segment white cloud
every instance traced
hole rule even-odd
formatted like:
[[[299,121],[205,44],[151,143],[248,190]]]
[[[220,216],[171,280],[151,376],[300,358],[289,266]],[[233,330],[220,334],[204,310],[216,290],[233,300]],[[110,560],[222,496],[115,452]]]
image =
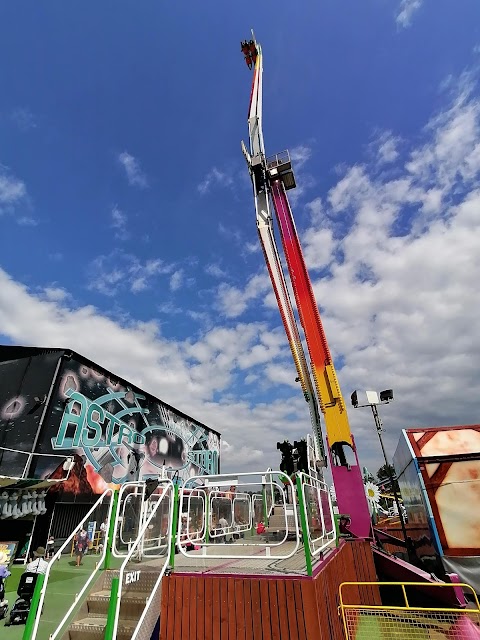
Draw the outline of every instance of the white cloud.
[[[107,255],[100,255],[91,262],[88,268],[88,275],[89,281],[88,288],[108,296],[113,296],[122,290],[128,290],[133,293],[138,293],[144,291],[150,287],[157,276],[170,274],[175,266],[165,263],[160,259],[150,259],[143,262],[135,256],[119,250],[115,250]]]
[[[298,145],[290,150],[290,155],[293,167],[293,168],[298,170],[302,168],[305,164],[312,156],[312,149],[305,145]]]
[[[322,219],[325,211],[322,199],[321,197],[316,197],[315,199],[305,205],[307,210],[309,211],[312,219],[312,223],[316,223]]]
[[[303,235],[302,240],[304,257],[310,269],[315,270],[321,269],[329,264],[333,257],[333,252],[336,245],[333,236],[332,230],[328,228],[318,228],[310,227]]]
[[[290,150],[290,155],[292,162],[292,166],[295,176],[296,184],[296,188],[288,193],[289,200],[291,205],[295,206],[308,190],[312,188],[316,182],[312,175],[305,170],[306,165],[312,156],[312,148],[306,145],[298,145]]]
[[[22,132],[26,132],[31,130],[37,127],[36,119],[33,113],[27,108],[22,107],[18,107],[12,110],[10,115],[11,119],[14,123]]]
[[[127,228],[128,216],[116,205],[114,205],[111,210],[111,225],[114,230],[115,228],[115,237],[120,240],[126,240],[129,236]]]
[[[244,244],[243,250],[243,254],[248,255],[256,253],[259,253],[261,250],[261,246],[259,241],[258,240],[256,241],[248,242]]]
[[[394,388],[397,401],[384,410],[387,443],[392,456],[401,427],[478,423],[477,387],[479,383],[480,329],[477,320],[479,304],[480,253],[478,249],[480,198],[480,101],[463,77],[450,105],[432,118],[423,132],[423,142],[410,150],[404,162],[395,147],[395,177],[384,174],[378,162],[347,167],[326,198],[316,198],[306,206],[311,214],[311,224],[302,235],[304,254],[312,274],[321,269],[321,276],[312,279],[330,346],[335,358],[341,358],[342,366],[338,372],[345,398],[356,388]],[[268,283],[258,289],[250,278],[243,287],[220,286],[219,303],[225,315],[236,318],[268,291]],[[351,411],[350,420],[360,448],[361,461],[376,470],[381,462],[372,421],[367,412]],[[275,357],[262,364],[260,379],[295,388],[293,365],[285,365]],[[255,369],[247,375],[246,382],[259,384]],[[263,353],[260,345],[248,355],[253,367],[255,353]]]
[[[230,240],[238,244],[242,244],[242,235],[239,229],[232,226],[225,226],[222,222],[218,222],[218,230],[221,235]]]
[[[213,167],[205,177],[202,182],[197,185],[197,188],[201,195],[208,193],[213,186],[227,187],[232,185],[233,181],[231,177],[227,173],[223,172],[216,167]]]
[[[129,185],[141,188],[145,188],[149,185],[146,176],[141,169],[139,161],[133,156],[126,151],[119,154],[118,159],[119,163],[124,167]]]
[[[157,306],[158,312],[162,314],[169,315],[179,315],[184,313],[184,310],[180,307],[178,307],[170,301],[161,304]]]
[[[8,174],[5,168],[0,166],[0,214],[4,207],[12,206],[18,203],[27,196],[27,192],[24,182]]]
[[[43,291],[46,299],[50,301],[57,302],[61,302],[67,299],[69,296],[68,292],[64,288],[56,286],[52,286],[48,287],[45,287]]]
[[[396,21],[398,26],[405,28],[410,26],[412,18],[415,12],[419,10],[424,0],[401,0],[396,17]]]
[[[290,390],[284,398],[253,404],[232,393],[238,386],[237,374],[248,375],[249,357],[253,363],[264,362],[267,357],[275,358],[281,351],[283,340],[280,335],[271,336],[265,323],[241,324],[229,329],[217,327],[200,336],[198,340],[185,342],[163,339],[156,322],[137,322],[108,318],[91,306],[76,307],[64,300],[45,300],[44,296],[35,294],[0,270],[0,324],[3,333],[15,343],[71,348],[223,433],[225,440],[222,469],[230,470],[262,468],[277,463],[274,443],[287,432],[295,437],[300,436],[305,426],[298,416],[304,414],[303,399],[291,396]],[[220,398],[213,401],[216,393]]]
[[[38,226],[39,222],[38,220],[30,216],[26,215],[27,216],[19,216],[16,220],[18,225],[28,227],[33,227]]]
[[[392,135],[391,132],[384,132],[378,137],[373,146],[377,148],[374,150],[376,154],[378,164],[388,164],[396,161],[399,155],[398,149],[398,145],[401,139]]]
[[[480,99],[463,84],[449,107],[433,117],[422,134],[422,143],[410,149],[406,140],[395,163],[394,178],[373,162],[349,166],[328,194],[320,194],[308,204],[311,221],[301,237],[330,347],[337,362],[339,380],[346,400],[354,388],[394,388],[395,402],[382,410],[387,448],[391,457],[402,427],[477,423],[480,349],[479,298],[480,254],[477,247],[480,234],[479,143]],[[284,436],[292,440],[309,431],[308,408],[294,379],[296,374],[278,316],[272,322],[239,322],[233,326],[222,326],[222,317],[206,314],[205,322],[216,322],[186,341],[163,338],[158,323],[107,317],[91,306],[77,307],[68,298],[53,300],[32,292],[0,271],[0,325],[2,333],[15,343],[69,346],[224,433],[224,471],[279,466],[275,443]],[[100,264],[105,286],[117,291],[150,284],[162,272],[170,276],[175,268],[157,261],[146,263],[118,251]],[[219,285],[216,306],[229,318],[239,317],[251,303],[265,304],[272,292],[266,268],[247,279],[243,286]],[[382,461],[371,415],[362,409],[349,411],[350,422],[358,445],[361,464],[376,472]],[[185,315],[201,319],[202,311],[186,311]]]
[[[171,291],[176,291],[181,288],[182,284],[184,280],[184,274],[183,269],[178,269],[171,275],[170,280],[169,286]]]
[[[392,451],[396,443],[399,428],[417,425],[455,424],[479,421],[475,389],[478,385],[478,358],[480,354],[480,331],[476,320],[479,306],[478,281],[480,270],[478,246],[480,198],[478,183],[480,164],[477,151],[480,140],[480,100],[462,85],[452,105],[433,118],[425,130],[425,142],[409,154],[402,174],[391,180],[375,173],[375,167],[352,166],[329,193],[324,226],[333,219],[337,233],[344,229],[327,276],[313,283],[317,299],[323,310],[323,318],[330,344],[337,355],[341,354],[345,363],[339,375],[345,395],[355,388],[395,388],[397,401],[385,410],[389,445]],[[323,234],[326,246],[330,237],[318,225],[309,230],[310,235]],[[353,417],[368,429],[368,417],[356,411]]]
[[[35,226],[39,223],[30,213],[32,208],[25,183],[11,174],[7,167],[0,165],[0,216],[7,214],[16,215],[15,219],[16,223],[22,226]]]
[[[239,288],[223,283],[218,287],[218,294],[217,305],[222,314],[228,318],[234,318],[240,316],[247,308],[249,303],[264,294],[270,291],[270,281],[268,275],[264,274],[259,274],[251,277],[243,290]]]
[[[205,273],[206,273],[211,276],[217,278],[224,278],[228,275],[226,271],[221,268],[218,264],[212,263],[213,264],[208,264],[205,268]]]
[[[257,465],[259,470],[263,470],[262,460],[264,453],[261,449],[252,449],[245,445],[239,448],[238,446],[233,446],[225,440],[222,440],[221,445],[221,453],[222,459],[228,466],[233,467],[236,465],[242,467],[248,464],[255,466],[255,462]]]

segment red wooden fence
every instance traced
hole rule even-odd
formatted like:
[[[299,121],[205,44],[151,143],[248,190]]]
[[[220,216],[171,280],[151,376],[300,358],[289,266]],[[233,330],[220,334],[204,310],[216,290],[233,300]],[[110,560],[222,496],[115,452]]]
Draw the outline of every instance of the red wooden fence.
[[[216,575],[171,575],[163,579],[160,624],[160,640],[344,640],[343,628],[338,613],[338,588],[342,581],[372,581],[376,580],[372,551],[369,543],[365,541],[350,541],[345,543],[325,561],[314,578],[277,576],[248,576],[236,577]],[[363,602],[370,604],[380,604],[379,592],[375,587],[363,587],[360,596]]]

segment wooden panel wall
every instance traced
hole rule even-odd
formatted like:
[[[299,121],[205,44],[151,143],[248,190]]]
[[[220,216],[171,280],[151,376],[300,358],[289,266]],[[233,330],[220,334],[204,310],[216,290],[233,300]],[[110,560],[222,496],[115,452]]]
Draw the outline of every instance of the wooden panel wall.
[[[342,581],[375,581],[375,572],[371,548],[368,542],[357,541],[344,544],[314,578],[250,577],[227,577],[208,575],[170,575],[162,581],[162,601],[160,623],[160,640],[267,640],[343,640],[343,629],[338,614],[338,587]],[[377,588],[364,588],[361,595],[365,602],[372,604],[380,603]]]

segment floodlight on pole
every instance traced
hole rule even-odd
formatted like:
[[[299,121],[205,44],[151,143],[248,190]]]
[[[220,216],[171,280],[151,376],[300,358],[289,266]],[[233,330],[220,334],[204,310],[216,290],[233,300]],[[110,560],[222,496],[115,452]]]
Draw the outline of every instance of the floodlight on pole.
[[[383,428],[383,424],[378,412],[377,405],[390,403],[394,398],[393,389],[387,389],[379,393],[375,391],[361,391],[355,390],[351,395],[351,402],[354,408],[370,407],[373,415],[377,432],[381,446],[386,468],[392,487],[393,494],[399,517],[408,557],[410,558],[410,546],[408,543],[408,537],[398,495],[395,485],[394,477],[387,456],[382,437]]]

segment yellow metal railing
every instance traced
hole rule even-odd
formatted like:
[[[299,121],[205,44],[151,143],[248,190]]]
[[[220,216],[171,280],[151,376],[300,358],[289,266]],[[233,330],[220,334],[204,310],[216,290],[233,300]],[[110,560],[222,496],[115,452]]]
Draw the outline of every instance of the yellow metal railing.
[[[397,582],[344,582],[339,587],[340,610],[347,640],[480,640],[480,605],[476,594],[471,586],[466,584]],[[428,588],[449,589],[460,587],[464,592],[468,591],[472,599],[472,604],[463,609],[444,607],[423,607],[411,605],[408,600],[406,587],[414,587],[419,590]],[[360,602],[350,602],[346,596],[348,592],[357,594],[359,601],[362,588],[390,587],[398,587],[403,594],[404,606],[367,605]]]

